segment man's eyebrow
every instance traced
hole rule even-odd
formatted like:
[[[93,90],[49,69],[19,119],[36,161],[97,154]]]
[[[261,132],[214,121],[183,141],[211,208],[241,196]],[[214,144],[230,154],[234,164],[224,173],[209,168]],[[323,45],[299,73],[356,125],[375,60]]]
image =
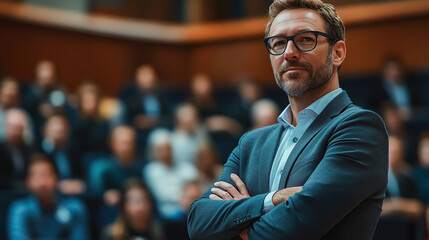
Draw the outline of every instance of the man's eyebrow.
[[[286,36],[291,36],[300,32],[309,31],[314,31],[314,29],[303,28],[301,29],[296,30],[292,31],[295,33],[288,35]],[[271,36],[277,36],[282,35],[280,36],[285,36],[287,35],[279,34],[274,34]]]

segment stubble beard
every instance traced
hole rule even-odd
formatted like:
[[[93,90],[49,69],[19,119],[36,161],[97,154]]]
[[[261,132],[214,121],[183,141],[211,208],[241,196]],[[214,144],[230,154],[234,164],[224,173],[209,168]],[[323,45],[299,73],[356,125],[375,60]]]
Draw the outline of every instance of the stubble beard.
[[[316,89],[326,84],[330,79],[333,73],[333,68],[332,51],[329,51],[329,53],[325,60],[325,64],[319,67],[314,73],[313,68],[310,64],[306,63],[293,62],[289,62],[284,66],[279,69],[278,73],[274,73],[275,79],[277,84],[287,95],[291,97],[295,97],[300,96],[307,92],[311,90]],[[299,81],[299,78],[302,73],[289,73],[287,81],[282,78],[284,74],[285,69],[289,67],[298,67],[303,68],[308,72],[308,77]]]

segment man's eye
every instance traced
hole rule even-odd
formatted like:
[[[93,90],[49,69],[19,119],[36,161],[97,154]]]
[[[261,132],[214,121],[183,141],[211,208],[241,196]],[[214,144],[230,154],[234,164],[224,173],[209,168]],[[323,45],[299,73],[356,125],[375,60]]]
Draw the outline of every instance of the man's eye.
[[[276,40],[278,41],[273,41],[272,46],[273,49],[280,49],[284,48],[285,42],[284,40]]]
[[[298,39],[298,42],[301,43],[314,43],[315,41],[315,39],[311,37],[302,37]]]

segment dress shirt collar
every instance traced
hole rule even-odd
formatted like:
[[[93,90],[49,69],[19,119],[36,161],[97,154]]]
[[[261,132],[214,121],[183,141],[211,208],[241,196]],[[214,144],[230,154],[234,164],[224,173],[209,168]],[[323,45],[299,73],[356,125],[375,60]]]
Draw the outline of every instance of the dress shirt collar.
[[[301,116],[299,115],[303,112],[309,111],[313,113],[314,117],[314,118],[318,116],[333,99],[340,94],[343,90],[340,88],[337,89],[332,91],[326,94],[314,102],[298,114],[298,117],[301,121]],[[292,122],[292,112],[290,104],[289,104],[280,115],[279,114],[278,120],[285,128],[292,127],[293,127]]]

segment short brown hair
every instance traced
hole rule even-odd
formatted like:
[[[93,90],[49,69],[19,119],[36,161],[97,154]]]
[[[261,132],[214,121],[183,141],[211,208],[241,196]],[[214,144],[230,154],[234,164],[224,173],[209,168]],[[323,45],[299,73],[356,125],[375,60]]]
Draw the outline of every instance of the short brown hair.
[[[339,40],[345,40],[345,29],[342,21],[332,4],[323,3],[321,0],[276,0],[269,6],[269,16],[270,18],[267,24],[265,33],[267,38],[269,35],[270,29],[273,21],[282,11],[290,9],[297,9],[304,8],[313,10],[318,13],[324,19],[325,23],[325,28],[328,34],[335,36]]]
[[[55,164],[53,159],[49,156],[44,153],[36,152],[30,156],[29,162],[27,166],[27,175],[26,177],[28,178],[29,169],[34,165],[41,163],[46,163],[51,166],[52,169],[54,173],[57,177],[59,177],[59,173],[56,165]]]

